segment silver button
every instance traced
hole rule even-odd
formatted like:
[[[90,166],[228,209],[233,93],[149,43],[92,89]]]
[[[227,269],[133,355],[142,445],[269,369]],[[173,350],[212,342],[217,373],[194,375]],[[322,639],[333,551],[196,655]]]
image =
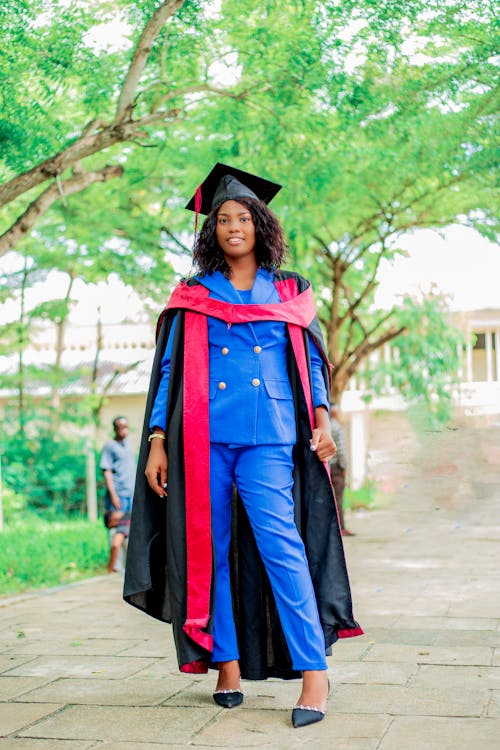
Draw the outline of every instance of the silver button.
[[[226,388],[226,383],[222,381],[218,383],[218,388],[221,390],[225,390]]]
[[[260,385],[260,380],[258,378],[254,378],[252,381],[252,385],[256,387]]]
[[[227,355],[229,353],[229,349],[227,347],[223,347],[221,350],[221,352],[223,355]]]
[[[262,347],[257,345],[254,347],[254,351],[256,354],[260,354],[262,351]]]

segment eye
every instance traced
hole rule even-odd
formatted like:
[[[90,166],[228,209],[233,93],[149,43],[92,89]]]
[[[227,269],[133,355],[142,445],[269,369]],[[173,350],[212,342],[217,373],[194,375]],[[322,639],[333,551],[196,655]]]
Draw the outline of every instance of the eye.
[[[223,224],[227,223],[227,219],[222,217],[218,219],[218,223]]]
[[[241,221],[244,222],[248,222],[250,221],[250,217],[249,216],[245,216],[241,218]]]

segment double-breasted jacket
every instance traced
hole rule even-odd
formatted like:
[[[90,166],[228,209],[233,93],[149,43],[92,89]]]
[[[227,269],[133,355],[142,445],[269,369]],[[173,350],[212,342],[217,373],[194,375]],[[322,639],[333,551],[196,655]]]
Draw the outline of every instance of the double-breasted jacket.
[[[262,321],[251,323],[228,324],[211,316],[208,321],[209,365],[209,414],[211,442],[239,445],[292,444],[296,443],[296,428],[293,398],[286,365],[287,337],[286,324],[280,321]],[[200,283],[209,289],[209,297],[236,304],[260,304],[279,303],[280,299],[273,281],[273,273],[259,268],[252,290],[238,290],[218,271],[199,278]],[[175,323],[172,327],[162,363],[162,377],[150,421],[150,426],[166,429],[165,416]],[[322,361],[317,346],[310,336],[313,403],[315,407],[322,405],[327,409],[328,400],[322,370]],[[196,368],[196,361],[190,365]]]

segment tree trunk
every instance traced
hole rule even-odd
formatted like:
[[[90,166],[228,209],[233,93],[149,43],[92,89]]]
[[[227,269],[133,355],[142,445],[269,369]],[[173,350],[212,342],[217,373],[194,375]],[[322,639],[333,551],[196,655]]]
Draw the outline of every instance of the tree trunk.
[[[26,413],[25,415],[25,384],[24,361],[24,352],[26,344],[26,339],[25,335],[26,325],[25,317],[26,309],[26,289],[29,273],[27,262],[27,258],[25,257],[22,277],[21,290],[21,303],[18,334],[18,413],[20,437],[24,440],[25,436]]]
[[[97,380],[99,368],[99,361],[100,355],[103,345],[103,336],[101,314],[101,310],[98,306],[98,317],[96,327],[96,348],[93,366],[91,376],[90,390],[93,397],[92,410],[92,415],[95,433],[97,433],[100,425],[100,419],[103,403],[102,397],[97,400]]]
[[[75,278],[72,272],[68,271],[69,281],[64,300],[66,305],[66,309],[64,315],[56,322],[56,353],[54,365],[54,374],[57,379],[52,389],[52,393],[51,402],[54,409],[54,415],[59,413],[61,401],[60,397],[59,374],[61,371],[61,365],[64,348],[64,340],[67,323],[71,293]]]

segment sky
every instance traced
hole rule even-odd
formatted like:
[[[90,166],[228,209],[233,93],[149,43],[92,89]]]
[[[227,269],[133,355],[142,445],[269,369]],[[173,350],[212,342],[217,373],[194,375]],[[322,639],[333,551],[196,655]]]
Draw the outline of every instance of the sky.
[[[434,230],[419,230],[406,236],[399,244],[408,253],[408,257],[397,257],[393,263],[384,263],[379,274],[380,285],[375,296],[375,304],[382,308],[388,308],[404,293],[418,294],[428,292],[434,284],[442,293],[448,294],[450,309],[462,311],[491,308],[500,308],[500,246],[485,239],[474,229],[453,224],[440,234]]]

